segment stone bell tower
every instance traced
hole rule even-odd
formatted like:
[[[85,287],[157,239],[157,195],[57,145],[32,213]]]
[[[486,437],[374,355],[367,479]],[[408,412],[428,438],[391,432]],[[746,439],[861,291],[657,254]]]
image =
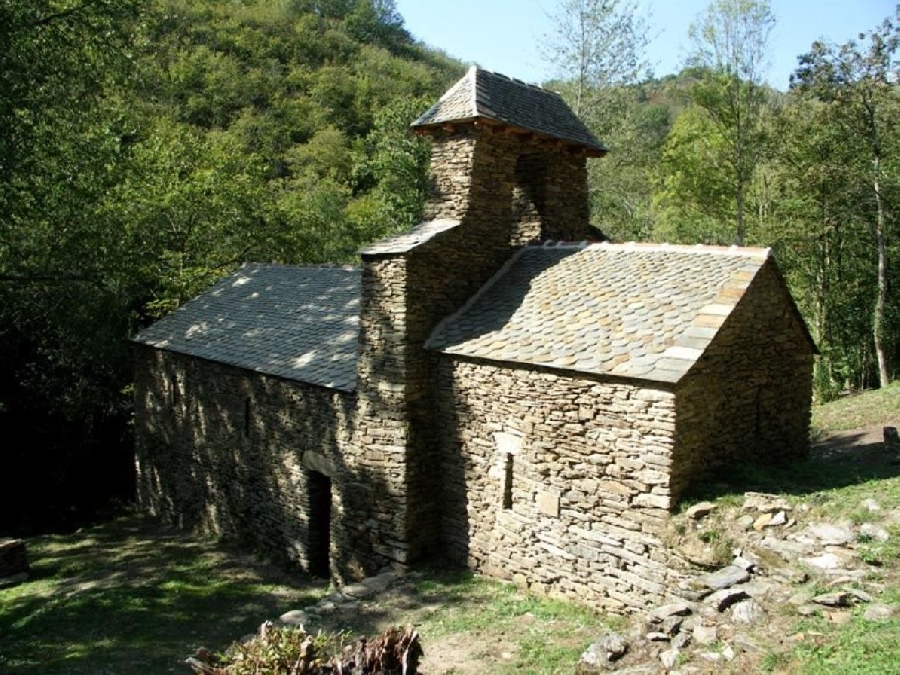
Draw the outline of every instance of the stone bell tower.
[[[603,234],[589,226],[586,158],[603,156],[606,150],[556,93],[474,67],[411,126],[416,133],[432,137],[431,187],[421,224],[409,232],[373,244],[361,252],[363,264],[358,376],[360,450],[362,462],[371,465],[385,483],[394,517],[371,533],[372,549],[389,562],[407,563],[433,552],[441,534],[437,498],[441,471],[432,440],[431,355],[423,346],[437,324],[456,311],[498,272],[520,246],[537,241],[603,239]]]

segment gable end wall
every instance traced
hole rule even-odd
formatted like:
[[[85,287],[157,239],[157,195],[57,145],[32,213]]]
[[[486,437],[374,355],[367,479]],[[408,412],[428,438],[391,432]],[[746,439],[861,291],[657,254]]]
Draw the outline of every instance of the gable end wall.
[[[804,458],[808,454],[812,390],[813,348],[792,307],[788,292],[770,259],[762,268],[704,353],[677,388],[677,441],[673,464],[672,491],[675,499],[692,483],[707,477],[716,470],[738,462],[788,462]]]

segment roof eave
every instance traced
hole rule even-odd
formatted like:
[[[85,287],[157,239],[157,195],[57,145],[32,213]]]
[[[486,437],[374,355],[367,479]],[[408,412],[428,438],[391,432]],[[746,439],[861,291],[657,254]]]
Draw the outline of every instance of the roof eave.
[[[523,127],[512,125],[488,116],[480,115],[472,117],[428,123],[411,124],[414,133],[421,136],[432,136],[441,131],[452,132],[464,127],[471,125],[476,127],[483,126],[491,129],[498,133],[508,133],[523,137],[531,137],[535,140],[562,148],[574,153],[593,158],[603,158],[609,150],[600,144],[590,145],[582,142],[542,133]]]

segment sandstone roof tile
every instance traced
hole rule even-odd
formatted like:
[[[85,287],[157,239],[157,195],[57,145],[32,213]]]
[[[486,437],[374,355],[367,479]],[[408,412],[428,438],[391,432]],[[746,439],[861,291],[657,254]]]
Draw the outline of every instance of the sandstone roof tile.
[[[444,353],[592,373],[673,383],[681,379],[695,363],[768,258],[769,250],[655,245],[616,245],[596,244],[531,246],[526,248],[457,314],[444,321],[433,333],[426,346]],[[530,336],[531,342],[523,342],[522,336]]]

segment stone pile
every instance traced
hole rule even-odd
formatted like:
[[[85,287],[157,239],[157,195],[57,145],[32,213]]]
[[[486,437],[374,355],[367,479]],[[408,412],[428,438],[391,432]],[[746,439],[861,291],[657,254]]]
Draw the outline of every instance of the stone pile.
[[[656,607],[640,617],[627,634],[608,633],[586,650],[574,672],[578,675],[613,671],[629,675],[657,673],[707,673],[759,650],[753,632],[766,627],[786,610],[800,616],[822,615],[835,625],[851,620],[853,606],[865,604],[864,619],[870,621],[886,621],[900,616],[900,608],[878,602],[877,595],[883,589],[869,578],[869,567],[860,555],[866,542],[884,542],[891,536],[886,527],[900,521],[900,509],[883,514],[878,503],[869,498],[860,505],[884,524],[816,521],[803,522],[808,505],[794,507],[776,496],[757,493],[746,493],[741,515],[733,521],[736,528],[744,530],[743,548],[734,550],[731,563],[713,571],[695,572],[679,583],[676,593],[684,600]],[[685,512],[686,521],[698,523],[719,508],[713,503],[700,503]]]

